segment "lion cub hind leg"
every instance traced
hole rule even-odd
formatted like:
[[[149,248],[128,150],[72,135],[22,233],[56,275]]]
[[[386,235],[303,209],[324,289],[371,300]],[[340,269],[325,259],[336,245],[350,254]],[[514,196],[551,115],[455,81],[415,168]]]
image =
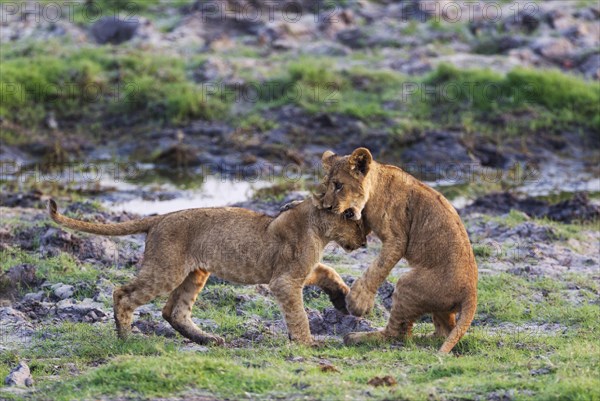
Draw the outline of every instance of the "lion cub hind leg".
[[[422,281],[424,280],[412,271],[400,278],[397,284],[392,297],[392,306],[389,319],[386,327],[382,330],[376,332],[354,333],[350,333],[344,337],[345,344],[349,345],[368,342],[392,341],[398,339],[409,337],[412,333],[412,328],[415,320],[427,311],[424,306],[424,299],[427,295],[423,294]]]
[[[349,314],[346,305],[346,295],[349,293],[350,289],[336,271],[330,267],[319,263],[313,270],[307,279],[304,285],[315,285],[321,288],[325,292],[336,309],[345,314]]]
[[[160,269],[145,265],[134,281],[117,289],[113,293],[113,304],[116,327],[118,336],[123,340],[130,334],[133,317],[133,312],[140,306],[146,304],[161,295],[167,294],[175,288],[183,279],[177,281],[177,275],[175,271],[169,280],[160,279]]]
[[[269,287],[276,299],[283,313],[288,330],[290,339],[297,342],[305,344],[312,345],[313,341],[310,331],[308,318],[304,309],[302,294],[302,290],[304,281],[286,277],[278,277],[269,283]]]
[[[191,311],[198,294],[203,288],[210,274],[201,268],[190,273],[186,278],[171,294],[162,312],[163,318],[168,321],[173,328],[185,337],[201,345],[212,343],[219,345],[224,344],[224,339],[218,336],[209,334],[200,329],[191,319]]]
[[[456,314],[453,312],[434,312],[433,315],[433,321],[435,329],[434,336],[440,338],[446,338],[454,328],[456,325]]]

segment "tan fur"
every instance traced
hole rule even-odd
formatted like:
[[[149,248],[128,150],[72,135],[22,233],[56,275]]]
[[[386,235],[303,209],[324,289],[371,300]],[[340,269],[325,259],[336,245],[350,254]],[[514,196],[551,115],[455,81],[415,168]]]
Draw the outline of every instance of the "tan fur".
[[[329,151],[324,153],[323,159],[326,175],[319,195],[322,207],[355,219],[364,219],[366,224],[382,241],[382,250],[377,259],[353,285],[346,299],[348,310],[353,314],[360,316],[369,312],[373,308],[376,291],[400,259],[405,258],[411,267],[411,271],[400,278],[395,288],[390,319],[385,329],[374,333],[351,333],[344,339],[348,345],[372,339],[391,339],[410,335],[414,320],[426,313],[432,313],[436,335],[446,339],[439,352],[448,353],[466,332],[474,316],[477,302],[477,267],[468,235],[457,213],[450,203],[438,192],[396,167],[375,162],[367,149],[359,148],[349,156],[337,156]],[[458,311],[459,317],[456,322],[455,316]]]
[[[161,295],[171,293],[163,311],[163,317],[182,335],[200,344],[212,342],[222,344],[223,338],[205,333],[191,321],[192,306],[211,273],[230,281],[242,284],[268,284],[283,312],[291,339],[304,343],[312,343],[308,320],[303,304],[302,289],[305,285],[318,285],[325,291],[338,309],[345,311],[345,297],[349,290],[338,274],[332,269],[319,263],[325,245],[334,240],[347,250],[353,250],[366,244],[366,233],[362,224],[319,209],[313,204],[313,200],[307,200],[274,218],[242,208],[214,208],[192,209],[125,223],[101,224],[83,222],[58,214],[55,201],[50,200],[49,211],[53,220],[69,228],[103,235],[125,235],[147,231],[146,244],[142,268],[134,281],[115,290],[113,294],[116,325],[119,336],[126,337],[130,330],[134,310]]]

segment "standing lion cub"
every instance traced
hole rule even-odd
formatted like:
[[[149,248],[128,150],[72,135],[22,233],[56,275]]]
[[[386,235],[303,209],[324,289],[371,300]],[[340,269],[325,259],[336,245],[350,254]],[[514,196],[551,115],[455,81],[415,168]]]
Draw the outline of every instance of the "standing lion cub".
[[[346,299],[348,310],[353,314],[359,316],[366,314],[373,308],[376,291],[400,259],[405,258],[412,269],[400,278],[395,288],[390,318],[386,327],[381,331],[369,333],[349,333],[344,340],[346,344],[358,343],[371,339],[389,340],[410,335],[414,320],[426,313],[432,313],[436,335],[446,339],[439,351],[446,354],[452,349],[469,328],[476,310],[478,271],[471,245],[464,226],[452,205],[438,192],[396,167],[375,162],[367,148],[358,148],[350,156],[338,156],[330,151],[325,152],[322,159],[326,175],[323,183],[324,187],[321,196],[322,207],[356,220],[364,219],[366,223],[382,241],[381,253],[376,260],[353,285]]]
[[[115,290],[113,294],[115,319],[118,334],[123,339],[130,331],[134,309],[161,295],[171,293],[163,311],[163,317],[182,335],[199,344],[224,342],[223,338],[203,332],[191,319],[192,306],[211,273],[226,280],[242,284],[267,284],[281,307],[292,340],[308,344],[312,342],[308,319],[303,306],[302,290],[305,285],[319,285],[329,296],[336,308],[345,312],[345,297],[349,289],[334,270],[319,263],[324,247],[331,241],[335,241],[348,251],[365,246],[367,233],[362,223],[319,209],[308,199],[274,218],[245,209],[228,207],[191,209],[129,222],[113,224],[99,224],[80,221],[59,214],[54,200],[49,200],[49,214],[54,221],[66,227],[94,234],[118,236],[139,233],[147,233],[142,269],[134,281]]]

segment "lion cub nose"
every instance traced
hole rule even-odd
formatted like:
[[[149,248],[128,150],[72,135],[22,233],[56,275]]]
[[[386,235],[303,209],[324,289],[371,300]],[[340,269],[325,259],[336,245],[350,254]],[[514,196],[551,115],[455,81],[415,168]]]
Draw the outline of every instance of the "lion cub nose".
[[[344,217],[348,219],[350,219],[354,217],[355,215],[354,211],[350,209],[347,209],[344,213]]]

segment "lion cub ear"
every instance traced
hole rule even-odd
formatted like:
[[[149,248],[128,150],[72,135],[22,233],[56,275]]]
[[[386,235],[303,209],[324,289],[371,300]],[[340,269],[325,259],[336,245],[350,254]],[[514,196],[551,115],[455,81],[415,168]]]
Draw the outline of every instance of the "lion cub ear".
[[[312,203],[316,208],[321,209],[323,208],[322,203],[323,205],[323,199],[326,193],[326,186],[322,184],[320,184],[315,190],[312,194]]]
[[[360,174],[364,176],[369,172],[370,165],[373,160],[372,156],[369,150],[365,148],[358,148],[351,154],[348,161],[350,165],[351,171],[357,174]]]
[[[336,154],[330,150],[328,150],[324,152],[322,156],[322,160],[323,168],[327,171],[330,169],[333,161],[333,157],[337,155]]]
[[[319,195],[313,193],[311,197],[312,203],[312,205],[318,209],[323,209],[322,202],[322,198],[318,196]]]

